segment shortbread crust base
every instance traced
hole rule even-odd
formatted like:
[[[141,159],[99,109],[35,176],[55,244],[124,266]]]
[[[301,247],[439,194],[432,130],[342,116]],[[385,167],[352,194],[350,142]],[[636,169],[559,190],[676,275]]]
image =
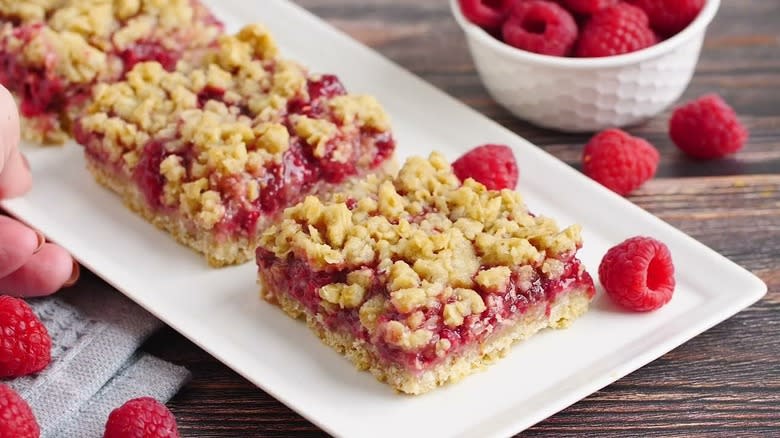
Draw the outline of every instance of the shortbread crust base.
[[[414,395],[422,394],[449,383],[456,383],[469,375],[482,370],[503,357],[509,352],[514,344],[529,338],[541,330],[548,328],[562,329],[568,327],[573,321],[587,312],[592,297],[588,286],[579,286],[560,292],[546,313],[547,303],[542,302],[530,307],[518,320],[508,325],[502,330],[491,335],[482,343],[450,356],[432,368],[417,374],[410,372],[396,364],[389,364],[383,360],[374,346],[364,340],[358,339],[349,332],[330,329],[315,315],[284,291],[271,291],[261,273],[259,277],[263,298],[277,305],[292,318],[304,320],[313,332],[327,345],[346,357],[361,371],[369,371],[376,379],[389,385],[399,392]]]
[[[261,230],[274,220],[275,216],[260,217],[258,224],[258,231],[254,236],[237,238],[218,239],[215,234],[198,228],[195,224],[172,213],[166,214],[152,208],[148,204],[144,195],[136,185],[118,173],[108,170],[99,162],[86,155],[88,169],[98,183],[119,195],[127,207],[160,229],[169,233],[178,242],[196,251],[205,255],[210,266],[217,268],[245,263],[255,259],[255,251],[261,236]],[[332,191],[345,184],[349,184],[355,179],[372,172],[381,175],[395,172],[398,164],[391,157],[377,169],[356,176],[340,184],[322,183],[310,190],[311,194],[324,194]]]

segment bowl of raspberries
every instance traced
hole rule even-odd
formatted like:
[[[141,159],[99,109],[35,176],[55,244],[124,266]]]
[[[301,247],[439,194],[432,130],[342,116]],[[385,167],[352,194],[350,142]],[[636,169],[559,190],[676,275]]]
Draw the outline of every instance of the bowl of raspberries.
[[[478,72],[487,90],[498,103],[520,118],[542,127],[568,132],[593,132],[611,128],[635,125],[653,117],[667,109],[683,94],[694,74],[706,32],[720,5],[720,0],[450,0],[453,13],[464,32]]]

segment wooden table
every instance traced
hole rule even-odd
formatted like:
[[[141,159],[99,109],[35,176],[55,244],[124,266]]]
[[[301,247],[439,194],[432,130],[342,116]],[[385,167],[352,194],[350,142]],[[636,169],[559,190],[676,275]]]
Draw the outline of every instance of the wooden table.
[[[653,141],[663,154],[658,177],[630,199],[760,276],[769,286],[770,293],[761,302],[616,383],[528,430],[526,436],[780,436],[780,0],[726,0],[708,35],[698,71],[684,98],[693,98],[711,90],[722,94],[736,109],[753,133],[748,147],[735,158],[705,163],[689,161],[676,150],[667,137],[667,113],[631,131]],[[434,84],[574,166],[578,166],[582,145],[588,137],[541,130],[515,119],[491,100],[476,76],[464,39],[449,13],[446,0],[299,0],[300,4]],[[323,435],[314,426],[243,379],[169,328],[149,340],[145,350],[191,369],[195,377],[170,404],[185,436],[243,437],[260,436]]]

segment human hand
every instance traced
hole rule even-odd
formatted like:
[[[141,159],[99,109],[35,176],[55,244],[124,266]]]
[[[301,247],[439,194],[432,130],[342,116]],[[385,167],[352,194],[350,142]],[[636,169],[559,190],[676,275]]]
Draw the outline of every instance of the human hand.
[[[79,274],[79,266],[65,250],[55,244],[47,243],[43,235],[15,220],[0,213],[0,294],[26,297],[47,295],[55,292],[64,286],[71,286],[77,281]],[[8,199],[22,195],[30,189],[32,184],[32,176],[27,161],[19,151],[20,129],[19,115],[14,100],[8,91],[0,84],[0,199]]]

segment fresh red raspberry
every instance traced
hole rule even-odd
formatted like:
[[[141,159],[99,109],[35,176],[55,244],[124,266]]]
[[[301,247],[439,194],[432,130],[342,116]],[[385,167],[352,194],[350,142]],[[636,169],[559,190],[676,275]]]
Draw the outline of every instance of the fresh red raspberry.
[[[674,112],[669,123],[670,137],[679,148],[691,157],[702,159],[720,158],[738,151],[743,148],[749,136],[748,131],[740,121],[735,112],[721,97],[715,94],[709,94],[677,108]]]
[[[0,296],[0,378],[12,378],[31,374],[41,371],[51,362],[51,339],[47,330],[25,301],[8,296]]]
[[[675,287],[674,267],[670,251],[664,243],[652,238],[639,236],[631,238],[610,249],[603,258],[599,267],[599,277],[602,285],[612,300],[623,307],[634,311],[643,312],[655,310],[665,305],[671,300]]]
[[[463,15],[469,20],[475,24],[488,30],[500,28],[507,16],[515,0],[459,0]]]
[[[621,195],[628,195],[654,176],[660,160],[659,152],[648,142],[640,138],[634,137],[619,129],[610,129],[602,132],[593,137],[585,147],[583,154],[583,170],[586,175],[608,188]]]
[[[505,145],[487,144],[475,148],[463,155],[452,164],[454,172],[462,182],[471,177],[491,190],[514,189],[517,185],[519,173],[515,157],[511,149]]]
[[[40,435],[40,429],[33,412],[27,402],[23,399],[12,389],[4,384],[0,384],[0,438],[38,438]]]
[[[591,17],[581,31],[576,53],[577,57],[602,57],[619,55],[636,51],[652,46],[658,42],[658,38],[650,27],[647,15],[640,9],[627,3],[620,3],[597,13]]]
[[[660,34],[667,37],[675,34],[686,28],[689,24],[695,20],[705,4],[705,0],[627,0],[645,11],[649,18],[650,25]]]
[[[129,401],[112,411],[109,416],[103,438],[178,438],[179,434],[175,418],[168,408],[151,397],[141,397]]]
[[[558,4],[547,1],[537,0],[521,1],[516,3],[502,29],[503,37],[506,43],[519,49],[541,54],[556,56],[566,56],[571,52],[578,35],[577,25],[571,14]]]
[[[613,5],[617,4],[619,0],[564,0],[564,2],[571,11],[578,13],[590,15]]]

